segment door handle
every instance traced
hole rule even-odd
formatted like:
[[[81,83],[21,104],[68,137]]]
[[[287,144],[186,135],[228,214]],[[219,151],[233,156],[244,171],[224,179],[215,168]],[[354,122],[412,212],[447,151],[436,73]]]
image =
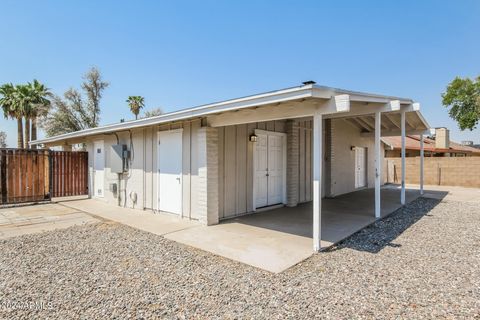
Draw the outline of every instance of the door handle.
[[[180,182],[180,177],[177,177],[176,179],[178,182],[179,184]]]

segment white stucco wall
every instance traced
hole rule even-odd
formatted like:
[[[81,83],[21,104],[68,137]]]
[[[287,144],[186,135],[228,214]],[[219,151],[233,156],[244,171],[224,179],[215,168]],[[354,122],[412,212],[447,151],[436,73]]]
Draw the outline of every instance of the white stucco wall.
[[[132,131],[132,138],[131,142],[129,132],[122,132],[118,133],[119,141],[120,144],[126,144],[131,153],[130,169],[128,173],[124,174],[117,189],[120,196],[121,206],[132,208],[144,209],[146,190],[144,187],[146,171],[144,170],[145,166],[144,161],[145,157],[144,152],[144,130]],[[99,140],[104,140],[105,163],[104,178],[104,198],[99,198],[111,204],[117,205],[118,200],[109,189],[110,183],[119,183],[117,174],[111,171],[110,165],[111,161],[111,146],[117,143],[115,135],[103,135],[90,139],[87,143],[87,151],[89,152],[90,182],[90,190],[93,191],[93,163],[94,159],[93,146],[94,141]],[[131,193],[137,193],[137,199],[136,203],[133,202],[130,196]],[[152,138],[145,136],[145,141]]]
[[[331,168],[332,172],[331,177],[331,196],[335,196],[355,191],[355,151],[350,149],[352,146],[363,147],[367,148],[367,188],[374,188],[375,171],[374,137],[361,137],[359,129],[343,119],[334,119],[332,122],[332,155]],[[381,152],[381,158],[383,164],[384,152]]]
[[[199,210],[199,203],[203,200],[199,196],[199,191],[202,186],[199,177],[199,152],[204,152],[198,148],[199,140],[198,132],[201,127],[201,120],[195,120],[161,126],[154,126],[132,131],[132,141],[128,132],[117,132],[120,144],[126,144],[131,153],[132,158],[128,174],[123,174],[118,188],[121,201],[121,205],[129,208],[158,210],[157,191],[158,176],[157,172],[158,142],[158,131],[183,128],[182,148],[182,165],[183,175],[182,196],[183,200],[182,207],[182,217],[199,220],[202,210]],[[105,153],[104,197],[100,199],[116,206],[119,200],[108,190],[111,183],[118,183],[118,174],[111,172],[111,146],[117,143],[115,135],[102,135],[87,139],[86,148],[89,153],[89,179],[90,183],[89,190],[93,190],[93,141],[104,140]],[[137,203],[133,202],[130,196],[133,191],[137,194]]]
[[[139,209],[158,209],[157,194],[157,139],[158,131],[183,128],[183,158],[182,217],[208,222],[211,221],[203,216],[212,210],[206,206],[204,193],[213,185],[204,185],[211,177],[201,176],[216,170],[206,170],[206,147],[207,143],[200,119],[179,123],[145,128],[132,131],[132,142],[129,132],[118,132],[119,142],[127,145],[132,152],[131,167],[128,174],[123,175],[118,188],[122,206]],[[222,127],[215,132],[218,136],[217,165],[217,180],[218,197],[211,197],[207,199],[215,199],[218,213],[216,220],[248,212],[252,202],[251,196],[251,185],[253,181],[252,162],[250,158],[252,143],[248,142],[248,136],[256,128],[282,132],[286,132],[286,123],[282,121],[267,123],[256,123],[242,126]],[[324,180],[331,185],[323,188],[331,194],[325,196],[335,196],[355,191],[355,152],[351,150],[351,146],[367,147],[367,187],[374,187],[374,139],[361,137],[360,130],[342,119],[331,120],[331,129],[324,135],[331,134],[331,139],[327,139],[331,155],[325,155],[331,160],[330,164],[331,179]],[[298,173],[294,175],[298,194],[298,202],[311,201],[311,133],[309,121],[304,121],[299,142]],[[93,190],[92,176],[93,170],[93,140],[104,139],[105,155],[104,196],[103,200],[113,205],[117,205],[117,198],[108,190],[111,183],[118,183],[118,175],[110,171],[111,145],[117,143],[115,135],[102,135],[87,140],[87,150],[89,154],[90,178],[90,190]],[[137,195],[137,203],[133,202],[130,195],[134,191]],[[235,128],[233,136],[227,134],[227,129]],[[232,157],[241,159],[233,161]],[[327,168],[325,158],[324,167]]]

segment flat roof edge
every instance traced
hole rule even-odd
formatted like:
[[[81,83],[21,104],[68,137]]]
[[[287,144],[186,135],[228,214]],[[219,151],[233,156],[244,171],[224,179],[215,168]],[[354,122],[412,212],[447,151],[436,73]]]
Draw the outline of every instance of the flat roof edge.
[[[186,120],[192,118],[206,116],[214,113],[223,112],[267,104],[312,97],[312,85],[291,88],[254,95],[241,98],[228,100],[216,103],[204,105],[197,107],[175,111],[161,115],[147,118],[120,123],[111,124],[69,133],[59,135],[48,138],[31,141],[30,144],[35,145],[47,143],[51,143],[64,140],[117,131],[133,129],[175,121]]]
[[[393,100],[399,100],[403,103],[413,103],[413,100],[409,99],[346,90],[311,84],[299,86],[273,91],[207,104],[171,112],[157,116],[124,122],[111,124],[63,134],[47,138],[31,141],[30,145],[48,144],[73,139],[83,138],[89,136],[103,134],[107,134],[118,131],[124,131],[176,121],[186,120],[194,118],[207,116],[212,114],[268,104],[313,97],[327,99],[336,94],[348,94],[357,99],[364,99],[361,101],[382,102]],[[426,124],[425,119],[421,116],[422,121]]]

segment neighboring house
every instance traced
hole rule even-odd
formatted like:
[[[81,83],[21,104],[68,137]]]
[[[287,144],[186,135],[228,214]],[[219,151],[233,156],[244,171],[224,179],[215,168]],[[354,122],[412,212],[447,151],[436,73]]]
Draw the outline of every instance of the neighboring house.
[[[424,151],[425,157],[455,157],[476,156],[480,156],[480,150],[471,146],[454,142],[449,139],[449,130],[443,127],[439,128],[435,128],[434,134],[430,137],[423,137],[424,145]],[[394,157],[401,157],[401,136],[393,136],[391,137],[382,137],[383,144],[386,144],[385,157],[391,158]],[[405,140],[406,150],[406,157],[416,157],[420,156],[420,135],[408,135]]]
[[[321,197],[332,197],[364,188],[376,187],[378,191],[376,217],[380,217],[380,186],[383,182],[380,175],[384,152],[384,147],[380,140],[380,131],[383,136],[399,135],[402,122],[409,135],[424,133],[429,127],[419,110],[419,105],[408,99],[350,91],[320,86],[308,81],[301,86],[234,99],[173,112],[149,118],[108,125],[38,140],[31,143],[52,146],[85,143],[89,154],[90,170],[90,196],[123,206],[164,211],[211,225],[222,220],[282,205],[294,207],[301,203],[313,201],[314,231],[313,235],[315,250],[320,248]]]
[[[474,144],[474,142],[472,141],[463,141],[460,143],[464,146],[472,147],[476,149],[480,149],[480,144]]]

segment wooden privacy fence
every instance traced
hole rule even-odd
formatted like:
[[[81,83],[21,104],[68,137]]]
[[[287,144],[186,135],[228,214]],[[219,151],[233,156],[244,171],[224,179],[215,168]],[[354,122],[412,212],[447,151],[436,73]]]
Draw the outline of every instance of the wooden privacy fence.
[[[10,204],[48,200],[54,197],[62,197],[88,194],[88,152],[55,151],[30,149],[0,149],[0,204]]]
[[[424,157],[424,185],[430,185],[460,186],[480,188],[480,157]],[[386,158],[384,168],[387,182],[392,183],[401,183],[401,158]],[[420,184],[420,157],[411,158],[406,158],[406,184]]]
[[[49,164],[48,151],[44,150],[12,149],[0,149],[0,204],[39,201],[48,199],[48,192],[50,183],[49,178]]]
[[[88,152],[50,151],[51,178],[52,182],[51,197],[61,197],[83,195],[88,194]]]

